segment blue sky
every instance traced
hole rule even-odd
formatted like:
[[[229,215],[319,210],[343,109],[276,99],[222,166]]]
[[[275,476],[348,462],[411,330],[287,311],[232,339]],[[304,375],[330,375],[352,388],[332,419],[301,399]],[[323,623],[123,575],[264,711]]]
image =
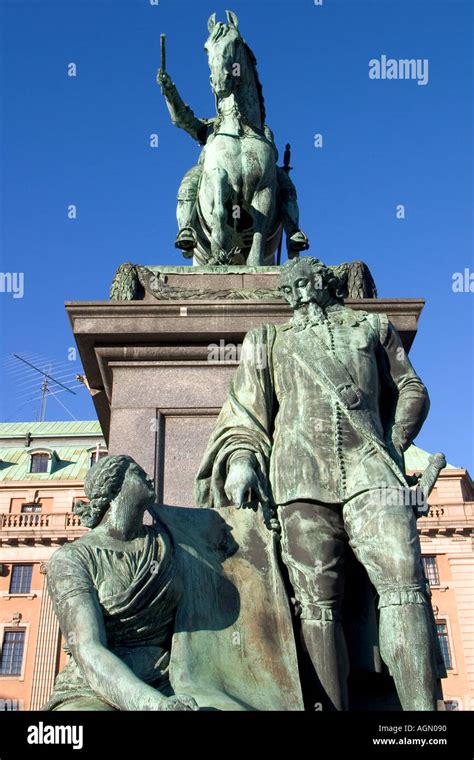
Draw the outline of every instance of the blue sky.
[[[331,264],[362,258],[372,269],[381,297],[423,297],[427,301],[410,357],[431,392],[432,410],[417,443],[428,450],[444,449],[450,462],[473,469],[473,294],[452,292],[453,273],[474,270],[472,212],[473,145],[472,100],[473,71],[472,2],[460,0],[323,0],[322,7],[309,0],[200,1],[93,0],[0,1],[1,31],[0,88],[0,213],[1,272],[24,272],[24,298],[14,299],[11,293],[0,293],[1,345],[1,421],[35,419],[39,410],[38,381],[9,356],[14,352],[47,366],[68,383],[81,365],[67,353],[74,343],[64,308],[64,300],[105,300],[115,269],[126,260],[147,264],[184,264],[174,247],[176,191],[183,173],[198,159],[198,145],[171,124],[155,78],[159,62],[159,34],[167,33],[168,69],[183,97],[200,117],[215,114],[204,49],[209,14],[216,11],[221,20],[228,5],[238,14],[242,34],[257,55],[269,123],[282,155],[285,142],[292,143],[293,178],[298,188],[302,225],[312,240],[311,253]],[[429,82],[423,87],[412,81],[369,79],[369,60],[379,57],[429,59]],[[69,419],[62,402],[79,420],[96,416],[85,388],[74,386],[75,396],[66,392],[47,402],[48,419]],[[77,205],[77,220],[67,219],[68,204]],[[151,133],[159,134],[159,148],[149,147]],[[74,61],[78,76],[67,77],[67,65]],[[314,134],[323,134],[323,148],[314,148]],[[405,205],[405,219],[396,219],[396,205]]]

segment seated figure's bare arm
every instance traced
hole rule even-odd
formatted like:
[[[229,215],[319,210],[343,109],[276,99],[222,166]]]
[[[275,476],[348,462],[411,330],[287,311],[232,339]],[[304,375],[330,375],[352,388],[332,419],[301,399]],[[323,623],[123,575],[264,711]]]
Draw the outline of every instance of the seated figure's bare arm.
[[[57,611],[62,632],[68,642],[73,656],[80,667],[91,688],[99,697],[120,710],[195,710],[197,706],[193,698],[182,696],[167,698],[156,689],[141,681],[123,661],[107,648],[106,634],[102,614],[97,597],[93,592],[84,591],[76,594],[65,601]]]

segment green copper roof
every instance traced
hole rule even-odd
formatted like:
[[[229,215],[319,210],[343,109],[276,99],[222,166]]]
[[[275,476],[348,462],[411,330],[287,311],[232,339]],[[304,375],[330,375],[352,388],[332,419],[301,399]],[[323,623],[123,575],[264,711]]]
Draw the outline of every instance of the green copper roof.
[[[90,466],[91,458],[91,449],[95,447],[53,446],[59,461],[53,462],[51,473],[33,473],[29,472],[30,465],[29,448],[25,447],[5,448],[0,449],[0,482],[13,481],[55,481],[83,480]]]
[[[405,462],[406,470],[410,472],[424,471],[428,465],[428,460],[431,454],[412,444],[405,454]],[[447,463],[446,469],[459,469],[451,464]]]
[[[0,423],[0,438],[16,438],[23,437],[26,433],[30,432],[33,437],[77,436],[92,435],[101,435],[101,428],[98,421],[92,420],[90,421],[68,421],[22,422]]]
[[[59,422],[38,422],[0,423],[0,484],[12,481],[54,481],[83,480],[90,466],[91,452],[98,442],[104,447],[102,432],[98,421],[61,421]],[[55,452],[56,457],[52,463],[52,473],[30,473],[30,452],[42,447],[42,439],[46,439],[46,449]],[[31,435],[31,446],[25,446],[23,440],[28,431]],[[83,441],[89,437],[90,441]]]

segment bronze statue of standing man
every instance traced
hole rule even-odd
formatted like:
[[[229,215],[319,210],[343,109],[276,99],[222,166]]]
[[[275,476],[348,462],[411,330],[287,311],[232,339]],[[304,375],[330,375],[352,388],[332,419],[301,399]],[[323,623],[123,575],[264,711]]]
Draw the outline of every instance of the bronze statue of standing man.
[[[262,325],[247,333],[240,362],[197,477],[197,501],[205,506],[244,505],[254,496],[267,509],[274,509],[281,529],[281,549],[301,615],[301,636],[327,700],[336,710],[348,709],[348,659],[341,617],[346,553],[350,548],[365,569],[379,597],[380,652],[393,677],[403,710],[436,710],[438,694],[437,645],[430,602],[427,594],[414,512],[404,499],[408,486],[404,470],[403,454],[420,430],[430,407],[427,391],[407,357],[397,333],[385,315],[347,309],[339,295],[337,277],[318,260],[308,257],[291,260],[281,270],[280,289],[294,312],[290,322],[279,326]]]

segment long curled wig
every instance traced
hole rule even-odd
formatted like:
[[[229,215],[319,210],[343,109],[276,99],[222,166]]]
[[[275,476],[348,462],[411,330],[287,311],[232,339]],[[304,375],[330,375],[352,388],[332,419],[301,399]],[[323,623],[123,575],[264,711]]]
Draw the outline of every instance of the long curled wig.
[[[310,271],[315,275],[321,278],[322,286],[326,288],[333,298],[341,304],[344,300],[342,290],[342,284],[339,277],[334,273],[333,269],[327,266],[317,258],[309,256],[302,256],[288,260],[281,269],[278,287],[280,288],[287,284],[296,277],[299,272]]]

